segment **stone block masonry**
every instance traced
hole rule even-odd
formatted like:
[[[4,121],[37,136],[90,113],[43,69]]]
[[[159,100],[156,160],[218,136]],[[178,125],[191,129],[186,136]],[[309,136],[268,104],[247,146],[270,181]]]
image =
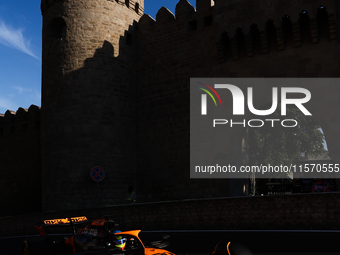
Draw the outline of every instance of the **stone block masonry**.
[[[230,180],[226,179],[206,180],[190,179],[189,172],[190,139],[189,92],[190,77],[339,77],[339,42],[337,38],[339,3],[333,0],[288,1],[208,0],[196,0],[196,9],[186,0],[179,0],[174,14],[164,7],[159,10],[155,20],[143,12],[145,1],[99,0],[78,1],[74,0],[42,0],[41,7],[43,18],[42,53],[42,106],[39,110],[41,129],[23,139],[19,131],[23,128],[30,132],[30,124],[18,126],[11,124],[0,124],[0,146],[5,152],[1,157],[3,172],[25,176],[31,168],[42,174],[39,183],[31,182],[34,187],[41,186],[41,193],[37,192],[34,201],[42,201],[36,206],[45,212],[53,210],[85,210],[98,206],[98,186],[90,177],[90,169],[94,166],[102,166],[106,172],[106,177],[99,185],[100,206],[123,204],[129,184],[135,187],[139,202],[150,202],[235,196],[244,196],[248,194],[249,180]],[[336,164],[340,162],[338,126],[339,114],[338,89],[331,96],[322,89],[313,93],[327,97],[327,101],[335,106],[331,109],[325,109],[321,99],[311,106],[311,111],[325,132],[330,155]],[[247,164],[247,132],[229,132],[225,152],[233,165]],[[10,196],[19,192],[17,186],[27,187],[22,178],[20,184],[6,175],[1,192]],[[7,214],[15,210],[25,197],[16,195],[14,210],[1,209],[1,213]],[[191,219],[200,220],[192,206]],[[14,113],[8,112],[0,120],[11,118]],[[252,216],[254,227],[262,219]],[[15,155],[26,155],[20,164]],[[19,212],[27,212],[29,208],[24,206]],[[260,95],[253,100],[261,100]],[[241,219],[247,216],[240,214]]]
[[[0,181],[1,192],[0,201],[1,205],[0,216],[7,215],[16,215],[25,212],[37,212],[41,211],[41,177],[40,134],[40,108],[33,105],[28,109],[19,108],[16,112],[8,111],[3,115],[0,115],[0,170],[1,174]]]
[[[313,194],[304,194],[288,195],[208,199],[173,201],[126,205],[87,209],[29,214],[12,217],[0,218],[0,237],[20,235],[38,234],[34,227],[37,222],[47,219],[81,216],[85,216],[93,220],[110,214],[122,231],[135,229],[148,230],[312,230],[338,230],[340,226],[337,216],[339,213],[340,193],[320,194]]]
[[[43,28],[42,113],[42,151],[43,205],[43,210],[70,208],[88,208],[98,203],[98,185],[90,179],[90,171],[93,166],[102,166],[106,172],[105,180],[100,185],[101,204],[119,204],[124,198],[128,185],[136,185],[135,172],[137,168],[136,163],[135,146],[136,134],[134,121],[135,111],[135,47],[130,42],[133,38],[134,29],[133,24],[139,19],[144,7],[143,1],[120,1],[93,0],[89,1],[42,1]]]

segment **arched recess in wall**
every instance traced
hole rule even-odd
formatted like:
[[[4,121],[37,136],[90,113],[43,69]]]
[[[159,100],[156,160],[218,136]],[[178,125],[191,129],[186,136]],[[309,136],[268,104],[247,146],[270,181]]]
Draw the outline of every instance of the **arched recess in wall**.
[[[235,35],[234,35],[237,51],[237,53],[239,58],[244,57],[246,57],[247,53],[245,40],[245,36],[241,28],[238,27],[235,31]]]
[[[274,24],[273,20],[269,19],[266,23],[266,27],[265,28],[267,40],[268,47],[268,51],[276,51],[278,47],[277,44],[277,40],[276,27]]]
[[[250,31],[249,31],[251,46],[252,54],[255,55],[261,55],[262,53],[261,43],[260,32],[257,24],[253,23],[250,27]]]
[[[139,13],[139,3],[135,3],[135,11],[138,15]]]
[[[52,19],[50,23],[48,29],[49,27],[49,36],[53,37],[51,38],[60,39],[66,37],[66,24],[65,20],[61,17],[57,17],[53,19]]]
[[[286,16],[282,17],[282,23],[281,21],[282,30],[284,45],[285,49],[288,45],[288,47],[294,47],[294,43],[293,30],[292,22],[289,15],[284,15]]]
[[[307,43],[312,43],[312,38],[310,28],[310,18],[307,11],[306,10],[302,10],[299,15],[299,19],[298,21],[301,38],[301,42],[302,44]]]
[[[329,26],[329,18],[328,16],[327,7],[322,5],[318,8],[317,13],[316,20],[317,18],[317,25],[319,34],[319,38],[320,40],[325,39],[329,39],[330,35]]]
[[[221,33],[220,40],[222,55],[222,61],[226,61],[228,59],[232,59],[231,51],[230,46],[230,41],[228,33],[225,31]]]

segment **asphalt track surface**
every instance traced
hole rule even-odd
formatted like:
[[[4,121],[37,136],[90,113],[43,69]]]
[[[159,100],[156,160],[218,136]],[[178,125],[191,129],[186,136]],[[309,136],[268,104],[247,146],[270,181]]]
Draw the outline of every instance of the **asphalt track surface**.
[[[298,255],[314,255],[318,254],[327,255],[331,255],[340,254],[340,231],[285,231],[227,231],[223,230],[219,231],[141,231],[140,236],[144,243],[147,244],[152,241],[160,240],[163,234],[170,234],[170,246],[165,249],[177,254],[193,254],[208,255],[213,251],[215,246],[220,240],[224,240],[241,243],[245,245],[256,255],[268,255],[272,254],[281,255],[285,254]],[[0,238],[0,255],[21,255],[22,243],[26,238],[32,238],[33,237],[17,236],[19,237],[10,237]]]

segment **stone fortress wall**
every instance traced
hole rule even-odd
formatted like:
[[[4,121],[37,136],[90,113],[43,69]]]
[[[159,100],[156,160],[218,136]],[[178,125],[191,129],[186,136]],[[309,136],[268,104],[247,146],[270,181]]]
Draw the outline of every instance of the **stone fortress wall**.
[[[335,16],[339,5],[333,1],[309,1],[305,4],[300,1],[196,1],[196,9],[187,1],[179,1],[174,15],[165,8],[161,8],[154,19],[147,15],[142,16],[138,24],[137,41],[139,50],[138,81],[140,104],[138,117],[140,125],[140,142],[142,146],[139,152],[140,179],[145,181],[138,188],[150,197],[174,199],[236,195],[242,195],[245,183],[240,180],[195,180],[189,178],[189,100],[189,79],[193,77],[339,77],[339,46],[336,34]],[[336,144],[339,105],[337,104],[338,92],[324,90],[319,88],[312,94],[322,96],[333,102],[334,109],[318,103],[310,108],[324,130],[332,158],[338,161],[339,150]],[[242,147],[242,141],[246,140],[246,133],[230,133],[226,150],[231,163],[236,165],[247,160],[246,152]],[[271,91],[262,91],[256,100],[263,104],[270,103],[265,101]],[[143,177],[147,172],[147,178]]]
[[[99,205],[106,206],[123,203],[128,185],[135,186],[139,201],[145,202],[248,195],[248,180],[197,180],[189,178],[189,82],[191,77],[339,77],[339,48],[336,17],[339,11],[339,2],[331,0],[290,1],[268,0],[246,1],[196,0],[196,9],[186,0],[179,0],[174,14],[164,7],[159,10],[155,20],[146,14],[142,15],[144,7],[143,1],[122,1],[90,0],[85,2],[73,0],[42,0],[41,7],[43,18],[42,100],[40,137],[34,136],[38,145],[36,153],[42,156],[36,163],[40,163],[42,176],[42,211],[90,208]],[[323,106],[315,104],[312,108],[325,133],[331,156],[336,162],[340,161],[337,137],[338,113],[337,93],[330,94],[326,91],[317,91],[334,102],[334,108],[325,115]],[[242,140],[246,139],[245,133],[231,133],[226,151],[233,164],[247,161],[246,151],[242,147]],[[106,169],[106,178],[98,185],[90,179],[89,170],[97,164]],[[4,138],[0,139],[4,147],[10,143]],[[18,169],[6,158],[13,171]],[[100,198],[98,203],[98,189]]]
[[[74,1],[55,1],[51,6],[44,8],[46,2],[42,1],[43,29],[42,82],[42,140],[43,210],[79,207],[89,208],[98,203],[97,185],[90,177],[90,169],[95,166],[102,166],[106,172],[105,180],[100,185],[101,205],[123,202],[128,185],[136,185],[135,172],[137,168],[136,159],[136,132],[134,120],[136,106],[134,85],[136,80],[135,59],[135,48],[131,43],[134,28],[133,23],[139,19],[143,9],[143,1],[112,1],[102,0]]]
[[[40,139],[41,129],[40,108],[32,105],[29,109],[20,108],[15,112],[7,110],[5,114],[0,115],[0,146],[1,176],[0,180],[1,194],[0,201],[2,205],[0,215],[10,215],[22,212],[34,212],[41,209],[41,172]]]

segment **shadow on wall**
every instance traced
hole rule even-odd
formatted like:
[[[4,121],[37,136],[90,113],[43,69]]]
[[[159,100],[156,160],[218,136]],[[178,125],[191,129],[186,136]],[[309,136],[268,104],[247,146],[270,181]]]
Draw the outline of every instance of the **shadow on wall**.
[[[40,127],[40,108],[36,106],[32,105],[27,109],[19,108],[17,112],[7,111],[4,115],[0,115],[0,159],[1,163],[0,194],[1,192],[0,202],[2,205],[0,212],[0,216],[13,215],[41,211],[41,157],[40,136],[41,132]]]
[[[224,62],[228,60],[236,60],[247,57],[252,57],[255,55],[259,55],[266,54],[272,51],[280,51],[301,46],[305,44],[314,44],[323,41],[336,38],[336,27],[334,15],[335,14],[329,15],[326,6],[321,5],[317,10],[315,16],[311,16],[306,10],[301,10],[298,16],[298,20],[292,20],[289,15],[284,15],[281,19],[281,23],[277,24],[272,19],[268,19],[264,26],[264,31],[260,31],[259,27],[263,27],[263,24],[252,23],[248,28],[237,27],[234,32],[230,32],[223,31],[220,36],[221,50],[221,61]]]

